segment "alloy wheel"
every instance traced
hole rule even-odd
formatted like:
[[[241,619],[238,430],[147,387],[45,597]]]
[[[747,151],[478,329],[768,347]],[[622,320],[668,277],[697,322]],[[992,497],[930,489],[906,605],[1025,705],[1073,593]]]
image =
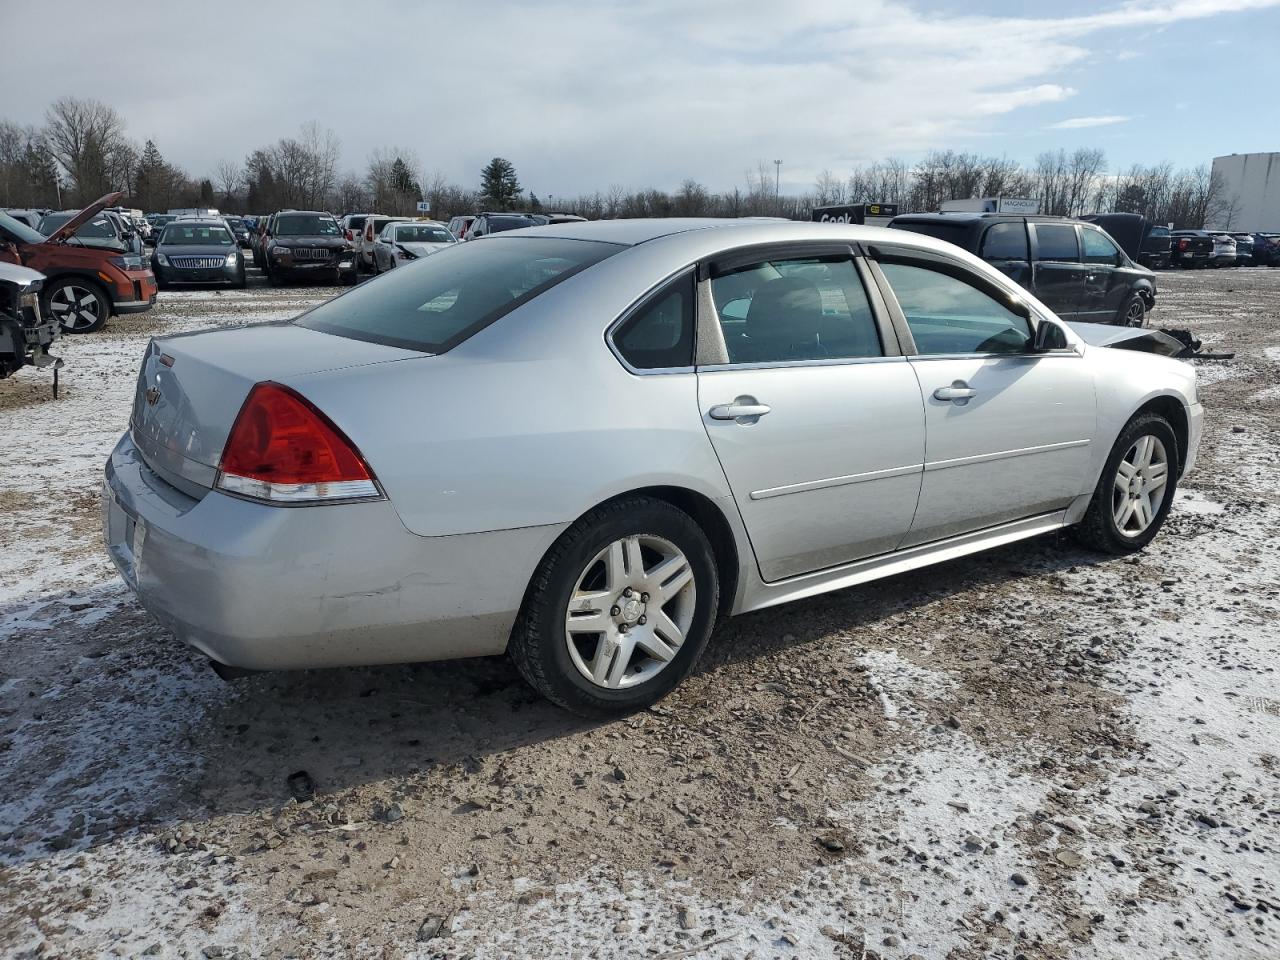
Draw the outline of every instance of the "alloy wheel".
[[[1140,299],[1135,298],[1128,307],[1125,317],[1125,325],[1131,327],[1142,327],[1145,319],[1145,307]]]
[[[654,677],[674,659],[692,625],[696,606],[696,587],[693,569],[684,554],[672,542],[653,535],[629,535],[606,546],[585,566],[571,593],[565,616],[565,643],[574,666],[591,684],[608,689],[631,688]]]
[[[50,310],[66,331],[74,332],[92,327],[99,320],[101,307],[98,297],[92,290],[86,287],[73,284],[64,284],[53,292],[49,299]]]
[[[1144,434],[1134,442],[1119,463],[1114,481],[1113,498],[1113,515],[1117,529],[1123,536],[1133,538],[1141,535],[1151,526],[1162,507],[1167,488],[1169,463],[1166,449],[1162,440],[1152,434]]]

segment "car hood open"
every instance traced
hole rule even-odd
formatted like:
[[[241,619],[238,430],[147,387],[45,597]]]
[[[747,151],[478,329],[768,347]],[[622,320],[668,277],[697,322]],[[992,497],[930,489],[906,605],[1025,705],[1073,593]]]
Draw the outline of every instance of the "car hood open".
[[[1067,323],[1088,345],[1133,350],[1167,356],[1177,356],[1185,349],[1185,345],[1175,338],[1159,330],[1080,322]]]
[[[103,196],[93,203],[83,208],[79,212],[46,238],[46,242],[53,243],[61,242],[69,238],[82,226],[107,207],[115,204],[124,196],[124,192],[114,192]]]

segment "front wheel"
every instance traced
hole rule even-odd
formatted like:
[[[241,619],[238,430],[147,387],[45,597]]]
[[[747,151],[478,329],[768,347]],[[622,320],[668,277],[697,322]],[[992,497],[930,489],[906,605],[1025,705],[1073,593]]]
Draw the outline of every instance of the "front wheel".
[[[96,331],[105,324],[110,314],[110,304],[105,294],[96,284],[75,278],[69,278],[55,281],[43,291],[43,310],[58,319],[63,333],[72,334],[83,334]]]
[[[509,652],[522,675],[540,694],[574,713],[595,719],[619,716],[650,705],[665,696],[690,672],[710,636],[719,602],[719,586],[714,554],[705,534],[691,517],[668,503],[635,496],[594,509],[563,533],[535,572],[510,641]]]
[[[1136,552],[1150,543],[1164,523],[1172,503],[1180,470],[1176,437],[1166,419],[1152,413],[1143,413],[1134,417],[1121,433],[1107,461],[1085,517],[1075,529],[1076,537],[1085,545],[1106,553],[1121,554]]]

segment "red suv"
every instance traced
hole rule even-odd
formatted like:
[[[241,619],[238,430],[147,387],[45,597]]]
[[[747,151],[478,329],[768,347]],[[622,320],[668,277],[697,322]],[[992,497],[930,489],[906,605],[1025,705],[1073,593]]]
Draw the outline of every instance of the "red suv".
[[[0,261],[20,264],[45,274],[46,278],[41,294],[42,313],[58,318],[65,333],[88,333],[101,328],[110,316],[143,312],[154,306],[157,293],[155,278],[147,260],[118,244],[104,245],[96,238],[92,245],[75,237],[76,230],[121,197],[123,193],[112,193],[86,207],[47,237],[0,211]]]

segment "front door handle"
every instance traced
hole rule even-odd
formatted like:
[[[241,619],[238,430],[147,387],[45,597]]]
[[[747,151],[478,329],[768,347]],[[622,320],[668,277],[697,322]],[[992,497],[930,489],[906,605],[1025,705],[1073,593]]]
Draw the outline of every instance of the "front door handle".
[[[717,404],[709,409],[708,414],[712,419],[728,421],[732,420],[741,423],[753,423],[771,411],[771,407],[765,404],[760,403],[752,396],[740,396],[730,403]]]
[[[976,390],[972,388],[963,380],[956,380],[949,386],[936,389],[933,394],[934,398],[943,401],[953,401],[962,405],[977,394]]]

